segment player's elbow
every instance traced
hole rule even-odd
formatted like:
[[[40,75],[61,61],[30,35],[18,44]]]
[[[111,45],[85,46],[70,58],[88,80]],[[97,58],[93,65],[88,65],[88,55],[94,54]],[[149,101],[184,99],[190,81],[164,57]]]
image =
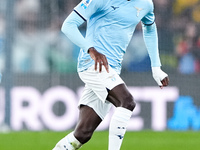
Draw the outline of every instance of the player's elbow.
[[[73,11],[65,20],[62,25],[61,30],[66,36],[71,35],[75,34],[72,32],[74,31],[78,31],[78,27],[82,24],[84,23],[84,21],[78,14]]]
[[[65,33],[63,32],[65,32],[64,26],[64,22],[61,27],[61,32]]]
[[[67,34],[69,33],[71,29],[70,24],[67,20],[67,18],[63,23],[61,29],[61,33],[62,31],[65,35],[69,35]]]

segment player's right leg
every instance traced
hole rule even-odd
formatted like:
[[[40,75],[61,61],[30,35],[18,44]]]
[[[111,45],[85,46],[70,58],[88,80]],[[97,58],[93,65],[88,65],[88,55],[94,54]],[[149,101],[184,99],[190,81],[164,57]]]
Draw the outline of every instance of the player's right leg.
[[[84,144],[89,141],[93,134],[93,133],[98,126],[101,122],[102,120],[99,116],[91,107],[84,105],[83,104],[80,108],[80,113],[78,122],[74,132],[74,136],[83,144]]]
[[[102,120],[96,113],[93,109],[88,106],[82,105],[80,107],[80,111],[79,118],[78,122],[74,131],[69,134],[58,142],[53,150],[75,150],[79,149],[82,145],[89,141],[94,131],[101,122]]]
[[[66,136],[59,141],[53,149],[54,150],[76,150],[80,148],[82,144],[76,139],[73,132],[72,132]]]

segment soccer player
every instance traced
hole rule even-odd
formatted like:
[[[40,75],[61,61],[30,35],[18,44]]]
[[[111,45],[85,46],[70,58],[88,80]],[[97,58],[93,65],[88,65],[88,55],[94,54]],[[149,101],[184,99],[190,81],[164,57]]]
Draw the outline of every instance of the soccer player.
[[[161,66],[158,49],[158,43],[157,32],[153,10],[153,5],[152,0],[84,0],[78,4],[64,22],[61,30],[70,40],[81,48],[78,59],[78,73],[81,79],[85,84],[84,90],[79,102],[80,113],[78,122],[74,131],[69,134],[59,141],[53,149],[54,150],[77,150],[84,144],[89,141],[94,131],[102,121],[110,109],[113,104],[116,108],[111,120],[109,128],[109,150],[119,150],[121,146],[124,135],[133,110],[135,107],[135,103],[133,97],[128,90],[124,82],[119,75],[120,73],[123,56],[130,41],[136,26],[141,21],[143,25],[143,30],[144,40],[150,57],[153,77],[157,83],[162,88],[168,85],[169,79],[167,74],[161,70],[160,66]],[[78,28],[78,27],[86,21],[87,21],[86,37],[82,36]]]

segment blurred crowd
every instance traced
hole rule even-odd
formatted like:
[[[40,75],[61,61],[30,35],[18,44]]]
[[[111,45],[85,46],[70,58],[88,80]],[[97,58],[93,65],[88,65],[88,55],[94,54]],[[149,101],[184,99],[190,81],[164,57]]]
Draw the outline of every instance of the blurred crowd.
[[[175,44],[174,51],[175,52],[178,62],[178,71],[185,74],[199,73],[200,71],[200,14],[200,0],[192,0],[188,1],[184,0],[176,0],[176,1],[173,6],[173,10],[174,16],[172,21],[172,25],[174,34],[173,36],[174,40],[174,46]]]
[[[13,35],[14,37],[14,42],[12,46],[12,67],[14,72],[23,73],[33,72],[34,73],[40,73],[57,72],[59,73],[76,72],[76,65],[79,48],[73,44],[61,33],[60,28],[64,20],[67,16],[80,1],[81,0],[15,0],[14,2],[15,27]],[[159,40],[160,55],[163,66],[167,69],[185,74],[192,74],[200,72],[200,14],[200,0],[192,0],[188,1],[184,0],[153,0],[155,5],[156,23],[157,23]],[[149,60],[147,52],[144,45],[142,36],[141,25],[138,25],[127,51],[124,61],[124,71],[150,71]],[[4,70],[6,66],[5,61],[5,55],[6,51],[4,47],[6,24],[6,0],[1,0],[0,3],[0,70]],[[80,29],[84,35],[85,29],[85,24]]]

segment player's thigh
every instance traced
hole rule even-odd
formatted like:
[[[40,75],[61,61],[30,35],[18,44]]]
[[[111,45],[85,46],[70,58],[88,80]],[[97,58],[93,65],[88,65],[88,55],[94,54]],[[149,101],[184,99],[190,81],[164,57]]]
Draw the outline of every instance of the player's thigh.
[[[124,84],[120,84],[118,85],[111,90],[109,91],[107,99],[109,101],[114,105],[117,107],[123,106],[128,108],[130,109],[134,109],[135,105],[135,103],[132,95],[129,91],[126,85]]]

